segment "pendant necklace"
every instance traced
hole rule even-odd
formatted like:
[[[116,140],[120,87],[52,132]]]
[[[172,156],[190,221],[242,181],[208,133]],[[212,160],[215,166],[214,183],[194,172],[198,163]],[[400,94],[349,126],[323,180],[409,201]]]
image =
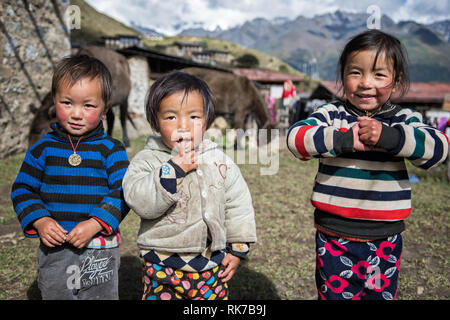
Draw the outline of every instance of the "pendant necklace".
[[[70,135],[68,135],[72,148],[74,152],[75,153],[71,154],[68,160],[69,164],[73,166],[77,166],[81,164],[82,159],[81,156],[76,153],[76,150],[80,141],[81,141],[82,137],[80,137],[75,147],[74,146],[71,140]]]

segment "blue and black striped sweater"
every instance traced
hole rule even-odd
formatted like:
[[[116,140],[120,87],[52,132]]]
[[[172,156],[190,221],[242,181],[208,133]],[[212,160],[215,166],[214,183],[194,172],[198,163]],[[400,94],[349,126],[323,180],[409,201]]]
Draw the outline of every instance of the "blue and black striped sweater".
[[[116,231],[120,223],[128,213],[129,209],[122,196],[122,180],[129,164],[128,158],[124,147],[122,143],[105,134],[102,123],[88,135],[83,137],[76,150],[83,160],[79,166],[71,166],[68,161],[69,156],[74,152],[68,136],[57,122],[50,126],[53,130],[29,149],[26,154],[23,163],[12,188],[11,198],[22,228],[27,237],[38,237],[37,231],[32,225],[34,221],[45,216],[49,216],[56,220],[68,233],[79,223],[93,217],[107,225],[110,232]],[[78,143],[78,137],[70,136],[74,145]]]

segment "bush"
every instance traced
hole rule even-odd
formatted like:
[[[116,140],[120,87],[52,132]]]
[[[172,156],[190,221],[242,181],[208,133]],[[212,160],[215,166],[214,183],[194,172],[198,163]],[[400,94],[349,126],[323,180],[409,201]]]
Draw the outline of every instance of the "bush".
[[[259,66],[259,61],[257,57],[255,55],[247,53],[237,58],[236,61],[237,62],[239,67],[243,67],[252,68]]]

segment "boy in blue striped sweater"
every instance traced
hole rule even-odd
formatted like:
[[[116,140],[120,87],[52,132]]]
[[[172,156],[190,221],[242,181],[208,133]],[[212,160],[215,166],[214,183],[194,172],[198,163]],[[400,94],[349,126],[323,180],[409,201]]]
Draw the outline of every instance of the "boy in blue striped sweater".
[[[405,52],[399,40],[378,30],[370,30],[354,37],[345,47],[339,61],[341,80],[346,98],[345,102],[334,102],[321,106],[307,119],[294,124],[288,131],[287,144],[291,152],[303,161],[319,157],[319,166],[310,202],[315,207],[314,218],[316,229],[316,282],[319,299],[394,299],[396,295],[398,274],[402,249],[402,238],[400,234],[405,228],[404,220],[411,213],[411,189],[404,159],[408,159],[413,165],[425,169],[433,167],[444,161],[448,153],[448,138],[441,132],[423,123],[421,114],[409,109],[404,109],[390,103],[390,96],[400,90],[402,95],[407,91],[409,82]]]
[[[108,69],[97,59],[83,55],[63,59],[56,68],[52,80],[52,91],[58,122],[51,124],[52,131],[30,148],[26,154],[21,168],[12,188],[11,199],[26,237],[39,237],[41,242],[38,252],[38,283],[43,299],[118,299],[118,271],[120,260],[119,246],[120,242],[119,224],[130,210],[123,199],[122,188],[122,180],[129,163],[127,155],[122,143],[106,135],[103,128],[102,119],[106,113],[111,94],[112,80]]]

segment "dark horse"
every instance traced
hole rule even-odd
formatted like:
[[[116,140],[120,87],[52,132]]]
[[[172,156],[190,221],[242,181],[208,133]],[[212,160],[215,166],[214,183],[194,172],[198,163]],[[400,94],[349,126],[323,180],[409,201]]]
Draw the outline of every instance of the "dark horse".
[[[229,121],[232,127],[236,129],[241,128],[246,129],[246,120],[250,115],[256,122],[258,129],[269,129],[274,128],[274,124],[271,123],[269,114],[263,99],[255,86],[250,80],[245,77],[237,75],[233,73],[219,71],[202,68],[186,68],[179,71],[182,71],[197,76],[206,82],[210,88],[216,100],[215,112],[216,116],[222,116]]]
[[[112,135],[115,117],[111,107],[118,105],[120,106],[120,119],[123,136],[123,142],[126,147],[130,146],[129,140],[126,127],[126,121],[128,118],[134,127],[133,122],[128,113],[128,96],[131,90],[130,71],[129,65],[127,59],[122,55],[112,50],[96,46],[83,46],[74,54],[78,55],[85,54],[96,58],[103,62],[109,70],[112,76],[113,81],[112,90],[112,95],[108,106],[108,111],[106,115],[107,123],[107,131],[108,135]],[[56,121],[56,112],[50,92],[44,99],[41,106],[32,123],[29,136],[29,146],[31,146],[45,135],[49,130],[49,123]]]

